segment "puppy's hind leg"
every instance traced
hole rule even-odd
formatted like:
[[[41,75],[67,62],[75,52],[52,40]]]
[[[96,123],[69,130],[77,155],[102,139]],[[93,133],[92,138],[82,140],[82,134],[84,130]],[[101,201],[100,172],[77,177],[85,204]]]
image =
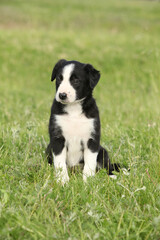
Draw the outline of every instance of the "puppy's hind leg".
[[[48,163],[51,165],[53,164],[53,155],[51,146],[50,143],[47,147],[45,152],[47,156]]]

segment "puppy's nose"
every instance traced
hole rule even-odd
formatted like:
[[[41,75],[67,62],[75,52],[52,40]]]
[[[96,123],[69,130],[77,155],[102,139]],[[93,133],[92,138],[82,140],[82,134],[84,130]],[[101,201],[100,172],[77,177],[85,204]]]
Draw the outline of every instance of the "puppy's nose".
[[[59,93],[59,97],[61,100],[65,100],[67,97],[67,95],[64,91],[63,93]]]

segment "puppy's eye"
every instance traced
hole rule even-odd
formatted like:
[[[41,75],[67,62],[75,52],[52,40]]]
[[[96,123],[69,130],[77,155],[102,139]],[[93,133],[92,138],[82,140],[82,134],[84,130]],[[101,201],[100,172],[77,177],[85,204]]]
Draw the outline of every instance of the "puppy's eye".
[[[60,82],[63,80],[63,77],[61,73],[59,76],[58,74],[57,81]]]
[[[77,76],[74,74],[72,74],[70,78],[70,80],[72,83],[77,85],[78,83],[79,85],[79,80]]]

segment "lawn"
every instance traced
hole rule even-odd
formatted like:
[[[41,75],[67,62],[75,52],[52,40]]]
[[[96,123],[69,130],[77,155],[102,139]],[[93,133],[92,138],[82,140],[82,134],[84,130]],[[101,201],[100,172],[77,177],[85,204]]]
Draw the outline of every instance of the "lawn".
[[[160,239],[160,5],[159,1],[113,0],[67,0],[27,0],[0,0],[0,7],[0,240],[6,240],[13,239],[17,240],[62,239],[74,240],[79,239],[99,240],[142,239]],[[61,57],[70,60],[76,60],[91,64],[101,72],[101,79],[94,92],[100,112],[101,122],[101,143],[108,151],[112,162],[118,162],[130,169],[129,174],[122,171],[117,174],[117,180],[109,178],[104,170],[100,171],[94,178],[89,178],[87,183],[83,184],[81,172],[70,173],[70,182],[63,187],[56,183],[53,167],[48,166],[44,151],[49,140],[48,131],[48,123],[51,106],[55,91],[54,83],[51,83],[50,78],[53,66]]]

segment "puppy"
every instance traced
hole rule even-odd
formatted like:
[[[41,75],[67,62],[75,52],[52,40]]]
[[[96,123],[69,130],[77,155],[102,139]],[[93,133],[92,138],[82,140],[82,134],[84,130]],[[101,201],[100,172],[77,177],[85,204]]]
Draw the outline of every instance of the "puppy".
[[[119,164],[111,164],[107,151],[100,145],[100,121],[98,108],[92,94],[94,89],[100,78],[100,72],[95,69],[92,65],[81,63],[77,61],[67,61],[63,59],[58,61],[53,69],[51,80],[52,81],[56,80],[56,94],[52,105],[49,126],[49,130],[50,142],[47,148],[48,161],[51,165],[53,163],[55,168],[57,180],[64,184],[69,181],[67,167],[72,167],[84,163],[83,174],[83,180],[86,181],[87,177],[94,176],[97,169],[105,168],[111,176],[113,170],[119,171]]]

